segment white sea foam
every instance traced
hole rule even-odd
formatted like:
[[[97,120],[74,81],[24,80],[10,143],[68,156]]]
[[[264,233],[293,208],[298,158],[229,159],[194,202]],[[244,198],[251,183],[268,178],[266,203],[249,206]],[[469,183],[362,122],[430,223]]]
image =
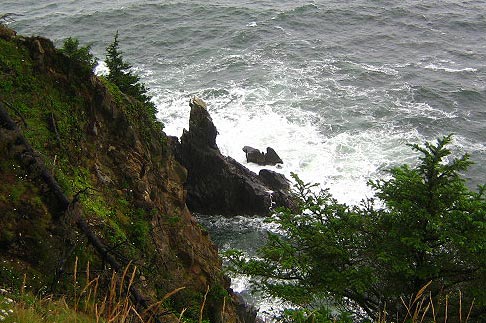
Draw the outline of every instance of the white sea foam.
[[[383,95],[374,88],[365,88],[358,85],[344,84],[334,77],[320,78],[321,74],[333,75],[338,72],[336,59],[311,60],[303,67],[291,67],[281,62],[262,58],[258,52],[249,52],[242,54],[226,54],[220,58],[215,71],[223,70],[237,60],[246,64],[258,64],[272,76],[260,84],[248,84],[245,80],[229,82],[221,88],[201,88],[195,92],[172,91],[160,89],[155,91],[155,101],[159,108],[159,116],[165,124],[167,134],[181,136],[183,128],[187,128],[189,115],[188,99],[193,95],[198,95],[208,103],[208,109],[219,132],[217,143],[222,153],[232,157],[257,173],[262,167],[246,162],[242,147],[249,145],[264,151],[268,147],[274,148],[284,161],[282,168],[268,167],[289,176],[291,172],[297,173],[304,181],[320,183],[324,187],[330,187],[332,193],[341,201],[353,204],[372,194],[366,183],[397,160],[406,160],[411,155],[405,143],[423,139],[415,129],[395,127],[397,121],[394,116],[398,113],[398,117],[412,116],[418,113],[428,117],[435,114],[439,118],[455,116],[428,106],[411,105],[409,101],[395,103],[397,110],[391,114],[390,120],[374,120],[375,108],[361,105],[340,107],[336,112],[343,114],[340,119],[343,124],[334,124],[322,119],[323,111],[327,109],[334,110],[333,106],[318,106],[320,110],[301,108],[306,101],[311,102],[317,98],[323,102],[335,99],[346,98],[350,102],[381,100],[389,94]],[[367,128],[358,129],[351,125],[348,130],[333,130],[345,127],[351,114],[369,124]],[[397,71],[386,66],[376,67],[369,65],[362,65],[364,69],[375,70],[393,76]],[[410,87],[397,89],[409,95]]]
[[[104,76],[109,74],[109,69],[105,62],[101,60],[100,60],[96,66],[94,70],[94,73],[99,76]]]
[[[217,143],[222,153],[232,157],[253,171],[257,172],[264,167],[246,162],[242,146],[249,145],[264,151],[269,146],[275,149],[284,161],[282,168],[266,167],[283,173],[290,178],[290,172],[297,173],[304,181],[321,183],[323,187],[330,187],[331,191],[339,200],[350,203],[357,203],[363,198],[372,194],[366,184],[367,180],[375,176],[385,168],[390,166],[389,162],[407,154],[404,143],[411,141],[415,142],[419,136],[418,132],[382,127],[325,134],[314,121],[320,119],[315,113],[280,105],[274,100],[265,101],[272,97],[267,89],[244,89],[234,83],[231,88],[225,90],[227,95],[202,98],[208,102],[208,109],[219,132]],[[188,103],[189,95],[182,93],[171,93],[167,91],[155,101],[162,105],[158,114],[162,120],[167,120],[165,128],[167,133],[180,136],[183,128],[187,128],[189,111]],[[206,93],[212,92],[202,90]]]
[[[250,283],[250,279],[246,276],[242,275],[231,275],[231,287],[234,291],[243,295],[245,299],[250,300],[255,304],[258,304],[256,308],[258,309],[258,317],[265,322],[275,322],[275,317],[279,315],[282,309],[290,306],[292,304],[287,304],[281,300],[276,298],[271,298],[258,294],[251,294],[248,289]]]
[[[384,74],[394,76],[398,75],[399,73],[397,70],[389,66],[385,65],[380,66],[376,66],[369,64],[360,64],[358,65],[368,71],[375,72],[383,73]]]
[[[159,90],[158,95],[154,95],[153,99],[158,109],[157,117],[164,123],[164,131],[169,135],[180,137],[184,128],[188,128],[189,117],[190,109],[188,103],[191,96],[190,93],[182,92],[177,92],[169,90]]]
[[[475,154],[482,153],[480,154],[486,155],[486,143],[482,142],[473,142],[468,138],[464,136],[460,135],[455,135],[454,138],[454,143],[460,150],[461,153],[467,152],[471,154],[474,158]]]
[[[450,73],[476,72],[478,72],[476,68],[469,67],[465,67],[461,66],[454,61],[447,59],[436,59],[424,58],[422,62],[419,63],[419,66],[429,70],[436,71],[442,71]]]
[[[464,68],[455,68],[439,65],[441,64],[434,64],[432,63],[425,66],[424,67],[424,68],[436,71],[443,71],[451,73],[471,72],[477,72],[477,69],[468,67]]]
[[[453,119],[458,117],[457,109],[449,112],[441,109],[433,107],[426,103],[422,102],[398,101],[394,102],[402,111],[406,118],[422,118],[431,120],[448,119]]]

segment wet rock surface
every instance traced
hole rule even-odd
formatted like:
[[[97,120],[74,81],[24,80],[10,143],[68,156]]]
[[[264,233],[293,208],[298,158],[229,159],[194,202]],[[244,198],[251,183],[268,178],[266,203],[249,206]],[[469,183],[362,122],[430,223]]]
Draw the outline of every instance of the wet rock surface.
[[[278,164],[282,164],[283,162],[282,160],[273,148],[267,146],[266,153],[261,152],[257,149],[250,146],[244,146],[242,150],[245,152],[246,156],[247,162],[255,163],[259,165],[269,165],[274,166]]]

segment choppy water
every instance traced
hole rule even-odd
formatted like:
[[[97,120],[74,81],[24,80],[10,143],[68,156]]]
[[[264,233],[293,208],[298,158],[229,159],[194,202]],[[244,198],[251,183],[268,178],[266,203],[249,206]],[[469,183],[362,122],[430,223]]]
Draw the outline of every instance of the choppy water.
[[[59,44],[69,36],[77,37],[83,43],[92,43],[95,54],[100,58],[118,29],[125,58],[132,63],[148,85],[157,105],[167,133],[178,136],[188,124],[188,99],[195,94],[208,102],[210,112],[219,131],[218,144],[223,152],[245,164],[242,148],[246,144],[262,149],[272,145],[284,161],[283,173],[297,172],[303,179],[331,187],[331,192],[342,201],[354,203],[370,193],[365,183],[391,166],[414,161],[414,156],[405,144],[421,142],[454,132],[457,150],[470,152],[476,163],[467,175],[472,186],[486,182],[486,1],[353,1],[253,0],[177,1],[133,0],[103,1],[95,0],[71,1],[4,0],[0,6],[0,12],[22,13],[12,25],[20,33],[47,36]],[[228,228],[213,218],[208,225],[223,237]],[[234,236],[218,242],[240,245]]]

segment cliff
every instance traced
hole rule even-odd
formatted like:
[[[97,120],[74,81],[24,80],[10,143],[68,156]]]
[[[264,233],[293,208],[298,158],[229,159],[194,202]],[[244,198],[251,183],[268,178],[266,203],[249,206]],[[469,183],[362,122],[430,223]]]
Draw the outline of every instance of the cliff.
[[[99,275],[109,284],[111,271],[136,266],[133,284],[128,287],[136,302],[150,308],[161,321],[175,321],[181,311],[187,318],[198,319],[202,307],[204,317],[214,322],[243,322],[237,313],[237,303],[222,272],[221,262],[216,249],[207,234],[195,221],[186,205],[186,194],[183,186],[188,172],[174,158],[161,124],[144,104],[124,94],[113,84],[92,74],[90,70],[59,52],[48,39],[18,36],[4,26],[0,26],[0,160],[0,284],[15,290],[21,288],[24,278],[34,293],[66,294],[72,278],[90,271]],[[170,293],[164,303],[158,302]]]

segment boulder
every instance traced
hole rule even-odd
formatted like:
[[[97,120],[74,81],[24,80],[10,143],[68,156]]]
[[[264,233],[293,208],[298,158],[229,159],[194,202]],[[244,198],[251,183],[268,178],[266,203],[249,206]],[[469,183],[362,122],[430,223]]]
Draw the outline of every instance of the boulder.
[[[262,181],[272,190],[275,191],[283,190],[288,191],[290,190],[290,184],[288,180],[284,175],[271,170],[265,169],[263,169],[259,171],[259,176]]]
[[[246,155],[247,162],[255,163],[264,166],[269,165],[274,166],[278,164],[282,164],[283,162],[274,149],[268,146],[266,154],[257,149],[250,146],[244,146],[243,149]]]
[[[265,164],[267,165],[271,165],[282,164],[283,162],[282,160],[272,147],[267,147],[267,151],[265,155]]]
[[[218,133],[206,108],[206,104],[202,100],[194,98],[189,103],[191,108],[189,124],[189,130],[184,130],[180,139],[172,137],[169,142],[176,158],[188,171],[185,186],[187,193],[187,205],[193,211],[205,214],[234,215],[267,215],[271,206],[291,206],[292,197],[288,189],[283,185],[274,185],[272,180],[264,179],[230,157],[222,155],[216,144],[216,137]]]
[[[265,157],[264,153],[259,151],[258,149],[248,146],[244,146],[243,149],[246,155],[246,159],[248,163],[249,162],[255,163],[261,165],[265,165]]]

